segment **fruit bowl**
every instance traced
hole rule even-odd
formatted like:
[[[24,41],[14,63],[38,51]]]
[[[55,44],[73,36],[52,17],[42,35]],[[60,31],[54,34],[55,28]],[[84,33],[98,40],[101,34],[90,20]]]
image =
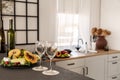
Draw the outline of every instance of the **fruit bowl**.
[[[40,59],[38,55],[36,54],[34,54],[26,50],[22,49],[14,49],[8,52],[8,56],[3,58],[0,63],[0,64],[2,67],[15,68],[21,68],[30,67],[37,64],[37,63]]]
[[[26,66],[30,66],[30,63],[24,61],[26,60],[23,58],[15,59],[11,59],[7,57],[4,57],[1,62],[1,66],[6,67],[19,67]]]
[[[34,66],[38,64],[36,63],[32,64],[29,62],[24,61],[24,59],[23,58],[17,59],[13,59],[9,61],[5,61],[4,62],[5,56],[2,60],[0,65],[3,67],[8,68],[29,68]],[[8,58],[9,59],[7,56],[6,59]]]
[[[63,51],[58,51],[55,57],[56,58],[69,58],[71,56],[70,52],[69,52],[66,50],[61,50]]]

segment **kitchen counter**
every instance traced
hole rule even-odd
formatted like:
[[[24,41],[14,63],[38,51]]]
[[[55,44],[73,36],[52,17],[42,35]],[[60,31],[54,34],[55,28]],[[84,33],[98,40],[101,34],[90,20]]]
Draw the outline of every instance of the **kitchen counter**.
[[[53,76],[47,76],[42,74],[42,72],[33,71],[31,68],[19,69],[13,69],[0,67],[0,80],[95,80],[87,77],[85,77],[81,75],[70,71],[56,66],[54,65],[53,64],[53,69],[57,70],[61,73],[60,74]],[[0,60],[7,54],[4,54],[0,53]],[[49,67],[49,63],[48,62],[44,62],[43,65]]]
[[[71,52],[71,56],[68,58],[54,58],[55,63],[57,61],[62,61],[66,60],[77,59],[90,57],[104,55],[108,55],[118,53],[120,53],[120,51],[118,50],[112,50],[106,51],[102,50],[98,50],[97,52],[83,53],[79,53],[81,52],[75,51]]]

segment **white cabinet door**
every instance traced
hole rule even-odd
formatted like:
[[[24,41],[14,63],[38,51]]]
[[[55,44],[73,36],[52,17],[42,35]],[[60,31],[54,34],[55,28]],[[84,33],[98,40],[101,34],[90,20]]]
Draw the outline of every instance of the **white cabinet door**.
[[[105,61],[106,55],[101,55],[103,56],[97,56],[86,58],[85,60],[86,72],[87,70],[86,75],[87,76],[96,80],[105,80],[105,63],[106,59]]]
[[[108,67],[107,68],[108,72],[107,70],[108,74],[107,75],[108,79],[106,80],[120,80],[120,76],[119,78],[120,75],[117,74],[120,74],[120,54],[119,53],[117,54],[118,53],[114,54],[108,55],[108,65],[107,63]]]
[[[113,75],[119,74],[119,70],[120,66],[119,68],[120,61],[116,60],[118,61],[112,61],[108,63],[108,76],[112,76]]]

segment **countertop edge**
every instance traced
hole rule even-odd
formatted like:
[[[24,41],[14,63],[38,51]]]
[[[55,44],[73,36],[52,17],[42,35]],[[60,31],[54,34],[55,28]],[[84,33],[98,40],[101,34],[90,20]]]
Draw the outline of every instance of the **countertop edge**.
[[[74,57],[74,53],[73,56],[72,56],[68,58],[54,58],[53,61],[55,62],[62,61],[75,59],[79,59],[91,57],[95,56],[108,55],[119,53],[120,53],[120,50],[112,50],[106,51],[102,50],[98,50],[97,53],[86,53],[88,54],[84,53],[77,53],[79,54],[75,56]]]

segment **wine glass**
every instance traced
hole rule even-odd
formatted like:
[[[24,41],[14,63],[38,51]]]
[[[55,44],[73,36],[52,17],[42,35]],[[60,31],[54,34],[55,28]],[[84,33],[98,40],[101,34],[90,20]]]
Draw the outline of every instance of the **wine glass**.
[[[46,67],[41,66],[42,60],[42,56],[45,54],[46,50],[46,42],[42,41],[37,41],[35,44],[35,50],[38,54],[40,58],[40,66],[34,67],[33,66],[32,70],[39,71],[43,71],[49,69]]]
[[[47,48],[46,53],[48,56],[50,60],[50,70],[43,71],[42,73],[45,75],[55,75],[59,74],[59,72],[55,70],[52,69],[52,60],[55,56],[57,52],[57,48],[56,43],[47,43]]]

